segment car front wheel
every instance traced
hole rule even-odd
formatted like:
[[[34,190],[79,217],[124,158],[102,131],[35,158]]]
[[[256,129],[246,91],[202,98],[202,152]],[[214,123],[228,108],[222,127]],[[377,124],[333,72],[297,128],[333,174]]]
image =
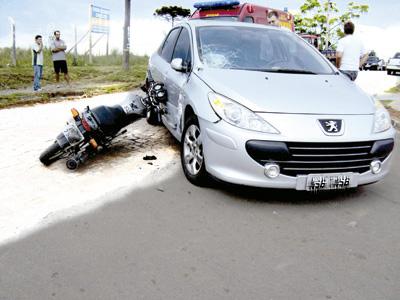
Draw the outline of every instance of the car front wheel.
[[[205,186],[209,184],[210,180],[209,174],[207,172],[205,166],[204,154],[203,149],[203,143],[201,131],[198,120],[195,115],[188,118],[188,119],[185,125],[182,137],[181,146],[181,161],[184,173],[187,179],[193,184],[199,186]]]

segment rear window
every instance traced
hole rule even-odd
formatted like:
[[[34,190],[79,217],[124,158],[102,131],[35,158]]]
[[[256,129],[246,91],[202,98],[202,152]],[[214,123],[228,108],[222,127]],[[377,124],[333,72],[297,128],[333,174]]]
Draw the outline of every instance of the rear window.
[[[176,28],[171,31],[166,39],[162,48],[161,49],[160,53],[161,57],[165,59],[167,62],[171,62],[172,56],[174,49],[181,27],[177,28]]]

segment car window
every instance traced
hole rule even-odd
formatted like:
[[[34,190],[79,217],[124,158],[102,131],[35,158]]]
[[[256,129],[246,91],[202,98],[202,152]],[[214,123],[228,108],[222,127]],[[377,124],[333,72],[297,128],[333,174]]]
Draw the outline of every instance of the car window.
[[[315,49],[305,41],[292,33],[281,30],[234,26],[203,26],[197,28],[198,50],[200,58],[204,64],[210,67],[217,68],[224,68],[250,70],[272,72],[286,72],[284,71],[323,74],[333,74],[334,70],[319,54]]]
[[[181,27],[177,28],[176,28],[171,31],[165,41],[162,49],[161,50],[161,57],[165,59],[167,62],[171,62],[172,56],[173,51],[176,43],[177,38],[181,29]]]
[[[186,65],[190,65],[191,61],[191,45],[190,47],[191,42],[189,33],[187,29],[183,28],[180,34],[176,44],[172,59],[179,58],[181,58]]]
[[[396,53],[394,57],[394,58],[398,58],[396,59],[400,58],[400,53]]]
[[[243,22],[250,23],[254,23],[254,20],[252,16],[246,16],[243,21]]]

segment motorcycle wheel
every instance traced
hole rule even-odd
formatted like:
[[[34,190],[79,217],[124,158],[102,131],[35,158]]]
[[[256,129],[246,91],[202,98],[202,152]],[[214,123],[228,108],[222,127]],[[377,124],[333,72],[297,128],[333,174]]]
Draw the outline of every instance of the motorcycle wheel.
[[[148,123],[148,124],[153,125],[160,125],[161,123],[159,119],[159,114],[155,108],[151,107],[147,109],[146,115],[146,119]]]
[[[54,162],[59,159],[59,158],[63,153],[62,149],[57,142],[56,140],[52,145],[51,145],[44,151],[42,153],[39,158],[40,162],[46,166],[48,166]]]

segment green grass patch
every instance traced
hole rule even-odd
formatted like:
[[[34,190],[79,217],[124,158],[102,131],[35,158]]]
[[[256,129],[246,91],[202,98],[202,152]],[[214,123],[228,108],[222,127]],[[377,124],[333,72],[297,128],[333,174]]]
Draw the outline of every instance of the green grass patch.
[[[386,93],[400,93],[400,85],[393,87],[387,90]]]
[[[73,100],[79,97],[91,97],[104,94],[123,92],[131,90],[140,86],[142,82],[137,81],[130,83],[116,83],[109,85],[98,86],[89,88],[78,89],[74,90],[58,91],[54,92],[28,93],[15,93],[3,96],[0,97],[0,109],[25,105],[30,105],[38,103],[45,103],[52,102],[60,100]]]
[[[55,79],[50,50],[44,49],[44,61],[43,74],[41,82],[44,91],[40,93],[36,93],[31,91],[33,83],[33,69],[31,65],[31,50],[17,49],[17,66],[12,68],[9,64],[11,55],[11,48],[0,48],[0,108],[43,102],[56,101],[59,99],[71,99],[77,96],[90,96],[127,91],[140,86],[145,79],[148,62],[148,56],[137,56],[131,55],[130,60],[130,67],[128,71],[122,70],[122,55],[115,50],[108,56],[93,56],[93,64],[88,64],[88,57],[85,55],[79,55],[76,65],[73,65],[73,59],[72,55],[67,55],[69,74],[72,81],[72,88],[68,89],[56,89],[55,84]],[[63,82],[63,76],[60,74],[61,81]],[[16,92],[8,94],[14,90]]]

